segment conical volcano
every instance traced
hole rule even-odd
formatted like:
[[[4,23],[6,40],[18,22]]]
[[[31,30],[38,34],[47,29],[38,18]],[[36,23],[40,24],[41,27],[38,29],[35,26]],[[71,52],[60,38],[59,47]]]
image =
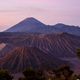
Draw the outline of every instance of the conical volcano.
[[[13,72],[18,72],[22,71],[27,68],[40,69],[46,69],[51,68],[51,70],[54,66],[56,68],[58,66],[67,62],[63,60],[60,60],[56,58],[53,56],[52,56],[49,54],[42,51],[37,48],[33,47],[15,47],[10,51],[9,51],[7,55],[3,57],[0,61],[0,67],[3,67],[1,68],[7,69]]]
[[[46,25],[36,19],[32,17],[29,18],[27,18],[17,24],[10,28],[11,29],[6,30],[6,32],[41,32],[41,29],[42,31],[45,26]]]

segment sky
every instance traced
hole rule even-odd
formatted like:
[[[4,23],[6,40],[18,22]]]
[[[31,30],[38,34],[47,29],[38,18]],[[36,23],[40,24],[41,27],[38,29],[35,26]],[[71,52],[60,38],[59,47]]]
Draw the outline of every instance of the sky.
[[[57,23],[62,23],[72,25],[80,26],[80,0],[0,0],[0,31],[3,31],[9,28],[19,22],[26,18],[31,17],[33,17],[39,20],[48,25],[53,25]]]

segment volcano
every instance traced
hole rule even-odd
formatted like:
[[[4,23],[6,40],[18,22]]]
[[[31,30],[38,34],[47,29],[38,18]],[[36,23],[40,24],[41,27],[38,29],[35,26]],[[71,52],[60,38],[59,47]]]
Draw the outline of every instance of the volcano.
[[[70,66],[73,70],[75,70],[79,71],[80,69],[80,61],[77,56],[76,51],[79,47],[80,49],[80,28],[76,26],[71,26],[60,23],[59,23],[55,25],[46,25],[38,20],[34,18],[30,17],[31,18],[27,18],[17,24],[5,31],[1,33],[0,34],[0,44],[4,43],[5,45],[0,50],[0,68],[8,69],[9,71],[14,72],[20,72],[27,68],[31,67],[35,69],[51,69],[59,67],[62,65],[66,64]]]
[[[51,69],[56,67],[59,66],[66,64],[68,64],[70,66],[75,70],[75,67],[77,70],[80,66],[80,60],[78,60],[76,53],[77,48],[80,48],[80,37],[78,36],[71,35],[67,33],[51,34],[35,34],[31,33],[33,34],[23,33],[25,34],[19,33],[21,34],[17,33],[16,34],[14,33],[5,33],[4,37],[3,35],[3,38],[1,34],[0,41],[1,42],[2,42],[6,44],[6,46],[2,49],[4,50],[0,51],[0,55],[2,55],[4,56],[1,56],[0,61],[0,67],[3,68],[8,69],[8,70],[17,72],[22,71],[26,68],[30,67],[35,68],[49,68]]]
[[[46,25],[36,19],[32,17],[29,18],[27,18],[17,24],[10,28],[11,29],[6,30],[6,32],[31,32],[29,33],[36,32],[42,32],[40,31],[44,29]]]
[[[64,64],[62,63],[67,64],[67,61],[57,59],[57,58],[54,57],[56,56],[52,56],[47,53],[45,53],[37,48],[29,47],[15,47],[15,48],[11,50],[11,51],[7,53],[7,55],[0,60],[1,68],[7,69],[13,72],[19,72],[25,70],[26,68],[41,69],[49,69],[47,68],[51,69],[49,68],[53,69],[54,66],[55,68],[59,65],[60,65]]]
[[[27,18],[17,24],[13,26],[4,32],[20,32],[33,33],[41,33],[45,34],[58,33],[64,32],[75,35],[80,36],[80,28],[77,26],[71,26],[60,23],[59,23],[55,25],[47,25],[32,17],[28,18]]]

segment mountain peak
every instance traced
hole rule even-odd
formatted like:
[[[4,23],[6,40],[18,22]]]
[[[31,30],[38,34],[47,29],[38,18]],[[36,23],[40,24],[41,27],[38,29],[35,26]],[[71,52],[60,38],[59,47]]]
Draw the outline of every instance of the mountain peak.
[[[25,19],[28,20],[38,20],[33,17],[29,17]]]
[[[25,19],[21,22],[25,21],[23,22],[35,23],[43,23],[41,22],[35,18],[34,17],[30,17]]]
[[[38,20],[32,17],[28,17],[30,18],[27,18],[21,21],[7,30],[5,31],[8,32],[38,32],[36,31],[42,32],[38,30],[43,30],[43,29],[45,26],[45,24],[44,24]]]

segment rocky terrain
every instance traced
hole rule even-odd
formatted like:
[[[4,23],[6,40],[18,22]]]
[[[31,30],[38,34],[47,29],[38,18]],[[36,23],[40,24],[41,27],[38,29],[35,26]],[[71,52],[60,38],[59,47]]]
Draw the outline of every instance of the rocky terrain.
[[[71,68],[75,69],[79,69],[80,67],[80,62],[77,57],[76,52],[77,48],[80,48],[80,37],[78,36],[71,35],[67,33],[51,34],[32,34],[22,33],[24,34],[20,33],[10,33],[12,34],[5,32],[7,33],[0,33],[5,35],[0,35],[0,41],[1,43],[5,43],[6,45],[0,52],[0,67],[3,68],[7,69],[11,71],[17,72],[22,71],[26,68],[31,67],[35,69],[35,68],[37,69],[41,68],[42,69],[48,69],[46,68],[52,69],[65,64],[71,66]]]

